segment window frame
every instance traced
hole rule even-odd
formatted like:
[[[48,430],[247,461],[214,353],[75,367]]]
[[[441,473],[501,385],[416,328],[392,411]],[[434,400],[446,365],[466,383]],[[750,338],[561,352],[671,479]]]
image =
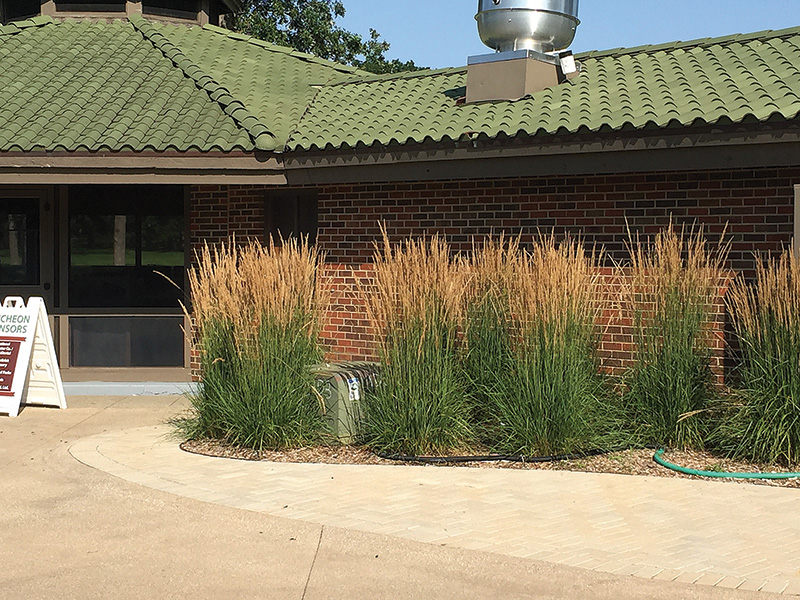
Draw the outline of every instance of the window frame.
[[[285,239],[298,236],[308,236],[308,240],[312,244],[316,243],[319,221],[319,191],[315,188],[295,188],[293,189],[269,190],[265,193],[264,210],[264,240],[268,244],[271,237],[275,243],[280,243],[281,235]],[[285,215],[277,218],[276,211],[282,207],[292,211],[293,230],[287,235],[279,229],[276,222],[280,219],[286,219]],[[300,214],[302,209],[311,209],[304,219]],[[305,223],[300,222],[305,219]]]

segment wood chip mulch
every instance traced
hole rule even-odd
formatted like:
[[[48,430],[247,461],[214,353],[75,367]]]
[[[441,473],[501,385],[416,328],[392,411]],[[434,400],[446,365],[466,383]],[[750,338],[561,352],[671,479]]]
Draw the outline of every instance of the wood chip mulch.
[[[452,466],[471,468],[491,468],[559,470],[644,476],[673,477],[705,480],[722,482],[800,488],[800,479],[778,480],[746,480],[697,477],[679,473],[661,466],[653,461],[653,450],[637,449],[578,459],[548,463],[494,462],[474,462],[446,464]],[[384,459],[363,448],[351,446],[320,446],[280,451],[255,451],[229,445],[217,440],[190,440],[179,445],[184,451],[209,456],[242,460],[275,462],[365,465],[402,465],[415,464]],[[681,466],[699,470],[735,472],[787,472],[784,468],[747,463],[719,457],[708,452],[688,451],[667,451],[664,459]]]

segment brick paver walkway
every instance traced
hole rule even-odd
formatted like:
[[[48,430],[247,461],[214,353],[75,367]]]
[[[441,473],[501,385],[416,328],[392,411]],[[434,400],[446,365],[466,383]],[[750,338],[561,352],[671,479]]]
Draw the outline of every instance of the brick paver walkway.
[[[95,436],[78,441],[70,450],[77,460],[134,483],[186,497],[287,518],[402,537],[412,540],[530,558],[613,573],[742,589],[800,594],[800,490],[693,480],[566,472],[402,466],[362,466],[249,462],[203,457],[182,452],[166,427],[158,426]]]

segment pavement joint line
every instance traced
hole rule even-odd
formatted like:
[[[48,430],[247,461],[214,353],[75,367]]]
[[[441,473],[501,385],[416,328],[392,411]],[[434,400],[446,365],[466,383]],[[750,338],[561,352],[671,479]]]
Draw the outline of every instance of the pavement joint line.
[[[307,593],[312,574],[314,569],[321,545],[325,527],[323,524],[320,529],[319,537],[316,548],[309,571],[305,584],[301,598],[301,600],[305,600]]]
[[[47,438],[46,442],[51,442],[56,439],[65,437],[69,431],[102,413],[109,408],[117,404],[118,400],[116,400],[110,404],[94,411],[90,414],[76,423],[72,424],[65,430]],[[36,444],[20,453],[16,454],[7,462],[3,466],[4,470],[17,460],[30,454],[36,447],[40,445],[40,442],[36,442]],[[40,407],[35,405],[23,405],[21,407],[20,414],[25,410],[32,409],[57,410]]]

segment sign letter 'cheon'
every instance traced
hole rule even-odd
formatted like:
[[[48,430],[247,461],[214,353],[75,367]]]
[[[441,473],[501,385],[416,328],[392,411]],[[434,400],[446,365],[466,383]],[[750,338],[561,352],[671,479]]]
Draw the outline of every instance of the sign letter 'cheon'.
[[[0,414],[5,413],[16,418],[21,404],[33,404],[66,408],[64,391],[43,298],[31,297],[26,307],[24,300],[18,297],[7,297],[0,308]]]

